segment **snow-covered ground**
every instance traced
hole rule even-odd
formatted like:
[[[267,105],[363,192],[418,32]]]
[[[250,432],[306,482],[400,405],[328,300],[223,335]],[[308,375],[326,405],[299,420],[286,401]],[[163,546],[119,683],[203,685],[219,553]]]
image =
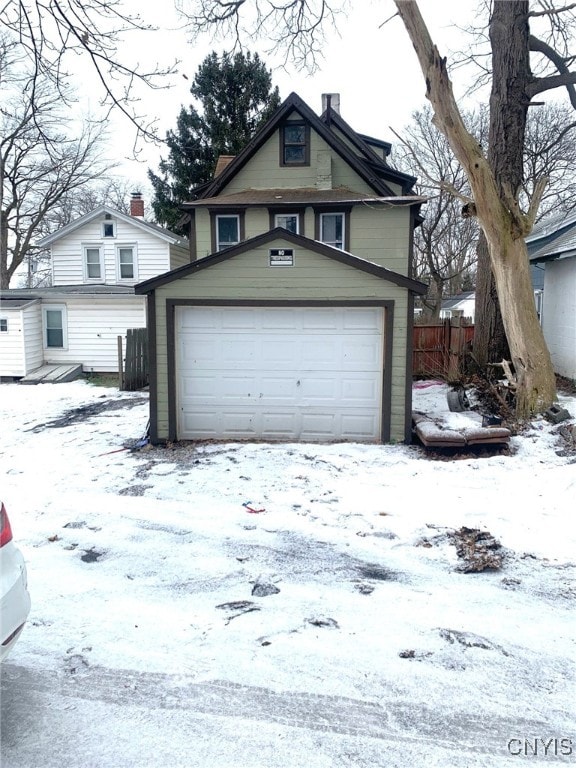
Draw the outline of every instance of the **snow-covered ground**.
[[[576,457],[564,451],[558,427],[537,419],[522,436],[512,438],[509,455],[436,461],[416,446],[214,443],[128,451],[145,432],[148,416],[147,396],[75,383],[32,387],[8,384],[0,386],[1,488],[17,542],[27,559],[32,607],[29,623],[3,670],[4,765],[19,768],[37,766],[187,766],[253,768],[313,766],[508,766],[520,760],[570,762],[576,759]],[[461,573],[452,532],[464,526],[488,531],[502,544],[503,568],[479,573]],[[165,710],[203,722],[199,737],[149,751],[154,733],[143,715],[135,732],[125,724],[139,711]],[[37,718],[21,732],[17,703],[24,688],[65,719],[92,756],[84,759],[49,735],[56,719]],[[444,385],[415,391],[416,407],[429,412],[447,409]],[[115,715],[102,748],[102,731],[77,703],[87,701]],[[69,411],[88,404],[94,411],[58,422]],[[576,397],[562,397],[561,403],[576,417]],[[113,752],[114,739],[122,738],[122,753]],[[211,740],[217,721],[219,740]]]

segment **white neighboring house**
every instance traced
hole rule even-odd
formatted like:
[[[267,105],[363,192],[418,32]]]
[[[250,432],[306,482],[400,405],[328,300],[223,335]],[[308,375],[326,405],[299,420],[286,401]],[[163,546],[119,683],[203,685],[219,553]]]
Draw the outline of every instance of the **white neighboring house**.
[[[104,205],[79,218],[38,242],[38,246],[51,248],[52,286],[48,288],[2,290],[0,297],[0,377],[22,378],[45,365],[81,365],[84,372],[118,372],[118,336],[124,337],[124,349],[127,329],[146,327],[145,297],[135,295],[134,285],[189,263],[190,255],[188,240],[143,219],[143,200],[135,193],[131,201],[131,216]]]
[[[458,316],[462,317],[469,318],[474,322],[475,316],[475,291],[469,291],[442,300],[440,315],[441,320]]]
[[[544,336],[549,349],[554,369],[556,373],[567,378],[576,380],[576,214],[568,215],[564,214],[540,223],[526,239],[531,266],[544,268],[544,282],[541,321]]]

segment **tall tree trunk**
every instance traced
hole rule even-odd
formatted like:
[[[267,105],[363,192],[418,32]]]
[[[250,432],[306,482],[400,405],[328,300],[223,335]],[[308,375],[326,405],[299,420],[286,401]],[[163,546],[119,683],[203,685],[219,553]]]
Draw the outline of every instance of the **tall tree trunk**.
[[[9,289],[10,277],[8,270],[8,229],[6,225],[6,219],[5,212],[0,208],[0,289]]]
[[[480,230],[476,252],[477,256],[477,273],[475,297],[475,323],[473,347],[473,354],[476,362],[481,368],[485,368],[488,363],[500,362],[504,359],[510,360],[510,353],[503,323],[495,282],[493,275],[488,245],[484,232]]]
[[[549,353],[537,318],[524,236],[530,231],[543,187],[537,184],[529,213],[523,214],[518,205],[519,184],[522,176],[522,163],[518,164],[518,155],[522,156],[526,115],[528,103],[527,88],[530,78],[528,38],[528,0],[495,0],[490,26],[490,35],[493,52],[493,87],[491,99],[491,139],[493,143],[489,162],[476,140],[465,127],[454,96],[446,65],[432,41],[415,0],[394,0],[416,51],[427,85],[427,96],[434,109],[434,122],[447,139],[467,175],[473,194],[476,214],[486,236],[505,329],[517,378],[517,416],[524,417],[549,407],[556,397],[555,379]]]

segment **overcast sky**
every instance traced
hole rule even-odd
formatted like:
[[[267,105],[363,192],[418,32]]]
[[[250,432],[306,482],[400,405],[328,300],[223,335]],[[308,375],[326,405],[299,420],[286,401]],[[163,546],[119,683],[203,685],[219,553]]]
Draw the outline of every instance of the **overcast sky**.
[[[425,105],[424,82],[411,44],[399,17],[382,25],[395,11],[392,0],[362,0],[341,24],[339,29],[330,33],[324,60],[315,74],[279,67],[280,59],[266,53],[268,45],[265,39],[249,45],[250,50],[259,52],[273,72],[273,82],[279,86],[283,100],[294,90],[318,113],[321,108],[321,94],[327,92],[341,94],[341,115],[359,132],[395,142],[390,126],[399,132],[409,120],[411,112]],[[178,28],[178,20],[171,2],[161,7],[147,6],[141,13],[145,21],[156,24],[160,29],[153,33],[134,33],[126,46],[130,64],[148,68],[157,62],[164,64],[180,58],[179,73],[171,78],[171,89],[141,93],[141,112],[158,119],[159,136],[164,137],[167,130],[174,127],[180,106],[191,104],[190,84],[200,64],[211,51],[222,53],[226,43],[205,37],[195,45],[190,45],[186,32]],[[466,45],[466,36],[457,28],[473,22],[479,4],[470,0],[420,0],[421,10],[441,53],[446,54]],[[131,159],[135,130],[126,120],[117,115],[110,123],[110,157],[122,163],[118,172],[149,196],[146,171],[149,166],[156,170],[160,157],[168,155],[164,148],[148,145],[140,152],[140,162]]]

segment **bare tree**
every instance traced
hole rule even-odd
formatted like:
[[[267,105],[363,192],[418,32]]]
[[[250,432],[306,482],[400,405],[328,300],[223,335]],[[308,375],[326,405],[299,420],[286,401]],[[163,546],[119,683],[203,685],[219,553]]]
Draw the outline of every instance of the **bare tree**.
[[[473,197],[467,209],[468,215],[477,216],[486,239],[507,339],[517,380],[517,414],[523,416],[548,407],[555,399],[555,380],[551,361],[536,314],[524,237],[531,231],[548,180],[544,177],[536,181],[526,212],[520,206],[523,172],[523,156],[528,105],[531,98],[550,88],[565,85],[572,91],[576,76],[567,72],[568,55],[539,46],[560,73],[536,78],[530,67],[530,49],[535,47],[529,28],[529,0],[495,0],[489,26],[492,54],[492,83],[489,143],[487,156],[466,128],[455,100],[445,61],[433,43],[415,0],[395,0],[396,7],[415,49],[426,81],[427,95],[434,109],[436,126],[444,133],[467,174]],[[548,7],[541,11],[557,23],[559,13]]]
[[[424,212],[424,220],[414,233],[414,263],[417,277],[430,285],[423,302],[424,316],[433,321],[439,318],[442,300],[446,295],[459,292],[475,272],[476,256],[475,251],[478,234],[478,227],[473,219],[463,219],[461,215],[461,198],[469,195],[469,187],[465,173],[453,153],[445,137],[433,125],[431,108],[427,106],[413,113],[411,122],[404,128],[401,135],[397,134],[399,148],[395,153],[396,164],[418,178],[417,191],[428,198]],[[470,116],[477,125],[477,133],[482,131],[482,114]]]
[[[101,159],[102,134],[99,126],[95,129],[88,123],[81,129],[79,138],[70,138],[66,131],[66,121],[62,113],[60,96],[46,83],[35,82],[35,101],[32,102],[27,88],[20,92],[21,76],[28,85],[27,75],[16,73],[12,81],[8,76],[7,59],[3,57],[1,66],[3,74],[1,95],[3,103],[0,113],[0,288],[8,288],[15,273],[27,258],[32,258],[35,252],[34,239],[44,232],[48,214],[60,206],[64,197],[85,186],[101,176],[109,168]]]
[[[549,182],[542,196],[540,207],[537,213],[536,222],[554,212],[569,212],[576,209],[576,115],[572,107],[564,103],[551,102],[529,109],[524,149],[524,175],[520,197],[521,201],[524,205],[532,196],[539,178],[548,177]]]
[[[0,28],[17,39],[24,55],[28,59],[30,80],[29,99],[34,103],[46,80],[50,80],[66,104],[71,102],[69,86],[72,71],[77,68],[79,59],[87,61],[96,77],[102,103],[107,110],[114,109],[123,114],[135,127],[137,137],[156,138],[154,126],[155,119],[151,120],[139,112],[137,86],[141,84],[151,88],[167,88],[166,78],[175,71],[177,62],[170,66],[155,65],[151,70],[142,69],[140,63],[123,55],[123,44],[127,34],[138,32],[153,32],[156,28],[144,22],[139,15],[128,12],[124,0],[3,0],[0,9]]]
[[[432,109],[427,106],[413,114],[412,120],[397,137],[400,149],[395,154],[397,164],[419,178],[417,190],[428,198],[422,225],[414,232],[415,268],[419,278],[429,283],[429,291],[424,300],[425,313],[433,319],[437,317],[442,296],[462,290],[463,281],[476,274],[477,248],[486,248],[484,237],[478,244],[479,231],[474,218],[462,218],[460,198],[470,194],[467,178],[444,135],[434,126]],[[576,206],[576,126],[572,109],[566,105],[550,102],[528,112],[524,153],[524,173],[520,197],[525,204],[531,197],[537,182],[543,175],[549,178],[537,215],[537,221],[553,211],[572,211]],[[479,109],[464,115],[466,124],[482,146],[487,146],[489,116],[487,106],[481,105]],[[486,334],[476,333],[476,344],[486,343],[495,347],[480,354],[483,359],[501,359],[509,354],[505,335],[501,338],[496,327]],[[488,304],[497,304],[496,294],[488,293]],[[484,293],[478,289],[478,305],[482,302]],[[487,276],[480,270],[479,279],[481,283]]]

